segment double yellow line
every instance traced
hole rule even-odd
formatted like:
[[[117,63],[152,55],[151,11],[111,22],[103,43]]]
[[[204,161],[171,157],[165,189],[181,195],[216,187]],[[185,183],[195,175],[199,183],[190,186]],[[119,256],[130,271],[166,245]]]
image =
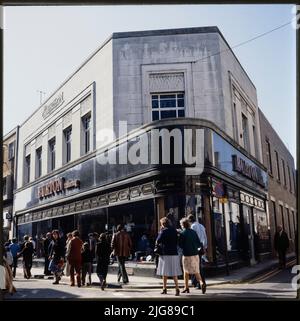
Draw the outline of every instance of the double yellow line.
[[[277,268],[275,269],[270,271],[250,281],[249,283],[257,283],[262,282],[278,274],[283,270],[278,268]],[[294,260],[289,261],[286,265],[287,268],[292,266],[296,264],[296,259],[292,259]]]

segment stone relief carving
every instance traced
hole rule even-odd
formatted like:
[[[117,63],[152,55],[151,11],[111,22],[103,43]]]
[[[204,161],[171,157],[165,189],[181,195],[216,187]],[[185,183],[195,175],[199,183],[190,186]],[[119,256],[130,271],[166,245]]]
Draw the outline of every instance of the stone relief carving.
[[[182,73],[165,73],[163,74],[151,74],[149,78],[149,87],[151,92],[172,91],[184,91],[184,74]]]

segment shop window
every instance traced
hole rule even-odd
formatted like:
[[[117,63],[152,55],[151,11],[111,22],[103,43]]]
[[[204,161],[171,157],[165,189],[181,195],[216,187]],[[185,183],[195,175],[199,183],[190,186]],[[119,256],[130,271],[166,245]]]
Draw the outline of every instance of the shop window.
[[[151,98],[152,102],[152,121],[168,118],[176,118],[185,117],[185,106],[184,95],[183,91],[178,93],[155,94],[152,94]]]

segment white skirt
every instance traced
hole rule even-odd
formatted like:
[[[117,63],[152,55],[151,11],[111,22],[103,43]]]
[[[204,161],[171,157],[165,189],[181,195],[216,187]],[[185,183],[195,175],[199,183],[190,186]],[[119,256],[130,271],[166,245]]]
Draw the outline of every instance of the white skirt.
[[[160,255],[157,270],[157,275],[164,276],[177,276],[182,275],[182,270],[180,264],[180,259],[178,255]]]

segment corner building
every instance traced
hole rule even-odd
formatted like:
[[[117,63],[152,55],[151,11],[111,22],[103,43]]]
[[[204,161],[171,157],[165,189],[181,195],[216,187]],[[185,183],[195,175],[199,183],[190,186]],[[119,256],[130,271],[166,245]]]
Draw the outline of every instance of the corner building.
[[[262,159],[261,140],[256,89],[217,27],[115,33],[72,74],[20,127],[18,177],[14,211],[18,224],[18,238],[27,233],[37,237],[54,228],[60,229],[64,234],[77,228],[85,239],[88,232],[112,232],[119,223],[124,223],[135,244],[143,233],[147,234],[153,244],[159,228],[159,219],[172,211],[178,224],[180,218],[191,213],[202,218],[208,234],[210,265],[220,267],[231,264],[253,264],[270,254],[270,222],[266,209],[268,178]],[[170,164],[100,164],[98,157],[121,154],[127,143],[130,147],[143,132],[151,143],[151,130],[165,129],[178,129],[183,137],[183,148],[188,140],[184,129],[199,133],[197,142],[193,146],[193,154],[197,149],[199,164],[177,164],[171,156]],[[128,121],[126,134],[119,127],[120,121]],[[160,159],[165,147],[162,141],[158,152]],[[102,139],[108,131],[114,131],[116,136],[107,135],[106,140]],[[176,140],[173,136],[171,150],[175,148]]]

